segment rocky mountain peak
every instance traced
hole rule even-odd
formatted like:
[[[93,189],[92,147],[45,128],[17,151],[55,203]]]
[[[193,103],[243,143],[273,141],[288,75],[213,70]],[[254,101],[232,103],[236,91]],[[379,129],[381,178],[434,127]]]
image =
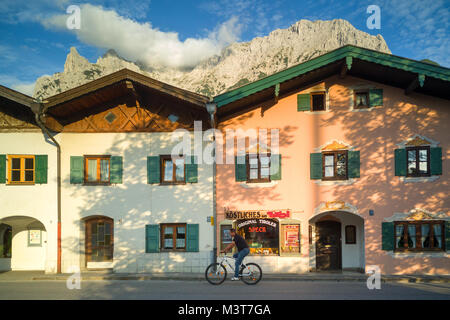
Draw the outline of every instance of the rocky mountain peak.
[[[40,77],[36,82],[34,96],[38,98],[44,98],[80,85],[121,69],[126,68],[181,88],[209,96],[213,96],[293,66],[348,44],[388,53],[391,53],[382,35],[374,36],[353,27],[348,21],[341,19],[337,19],[329,21],[318,21],[300,20],[286,29],[278,29],[273,31],[265,37],[257,37],[248,42],[240,42],[234,43],[223,49],[221,53],[204,60],[192,70],[179,70],[166,68],[158,70],[152,70],[145,67],[142,63],[128,61],[124,59],[113,49],[108,50],[105,54],[97,59],[96,63],[91,63],[77,52],[76,48],[72,47],[67,57],[63,73],[57,73],[50,77]]]
[[[71,47],[70,50],[69,54],[67,56],[64,67],[64,72],[74,72],[76,71],[85,69],[90,67],[90,64],[88,60],[80,55],[75,47]]]

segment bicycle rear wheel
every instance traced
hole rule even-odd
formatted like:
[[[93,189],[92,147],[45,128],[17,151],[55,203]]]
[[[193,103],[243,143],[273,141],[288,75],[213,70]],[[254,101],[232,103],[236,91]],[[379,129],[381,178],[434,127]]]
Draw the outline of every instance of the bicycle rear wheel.
[[[241,276],[241,280],[245,283],[249,285],[253,285],[258,283],[262,278],[262,271],[260,267],[260,266],[255,263],[248,263],[245,268],[242,269],[240,274]]]
[[[207,281],[211,284],[216,285],[218,285],[224,282],[227,276],[227,272],[225,267],[222,265],[218,263],[211,263],[207,268],[205,272],[205,277]]]

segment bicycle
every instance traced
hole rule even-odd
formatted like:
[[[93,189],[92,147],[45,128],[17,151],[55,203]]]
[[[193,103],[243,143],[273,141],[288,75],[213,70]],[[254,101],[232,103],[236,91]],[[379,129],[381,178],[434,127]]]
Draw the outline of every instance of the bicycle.
[[[234,273],[234,261],[230,263],[231,260],[235,260],[235,258],[224,255],[223,257],[219,256],[220,261],[216,263],[213,263],[208,266],[205,271],[205,277],[207,281],[211,284],[215,285],[219,285],[223,283],[227,277],[227,270],[225,264],[226,263]],[[261,268],[258,264],[254,263],[249,263],[245,264],[243,260],[240,267],[239,277],[243,282],[249,285],[255,285],[261,280],[262,276],[262,272]]]

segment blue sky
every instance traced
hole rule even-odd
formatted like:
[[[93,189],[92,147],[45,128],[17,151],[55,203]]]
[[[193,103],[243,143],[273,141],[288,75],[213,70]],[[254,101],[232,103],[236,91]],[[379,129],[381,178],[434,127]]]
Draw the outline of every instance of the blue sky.
[[[30,94],[35,80],[40,76],[62,71],[66,56],[71,46],[75,46],[81,54],[93,62],[109,48],[113,47],[120,55],[131,60],[141,60],[152,66],[162,65],[183,68],[191,68],[204,58],[218,52],[229,43],[247,41],[257,36],[264,36],[276,28],[286,28],[300,19],[317,20],[345,19],[358,29],[374,35],[381,33],[393,54],[419,60],[428,58],[450,68],[450,0],[417,0],[348,1],[326,0],[257,0],[249,1],[239,0],[199,1],[177,0],[100,0],[85,2],[66,0],[1,0],[0,5],[0,84]],[[77,32],[70,31],[65,27],[66,9],[69,5],[79,5],[82,9],[82,28]],[[381,29],[368,30],[366,21],[370,14],[365,11],[370,4],[378,5],[381,10]],[[166,53],[169,48],[172,55]]]

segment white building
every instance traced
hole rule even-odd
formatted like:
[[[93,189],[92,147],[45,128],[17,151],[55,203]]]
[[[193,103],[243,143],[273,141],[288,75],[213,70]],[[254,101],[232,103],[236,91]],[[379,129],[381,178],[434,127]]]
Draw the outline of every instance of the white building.
[[[201,120],[204,130],[209,124],[209,116],[205,110],[206,97],[179,89],[127,70],[123,70],[49,98],[40,105],[41,119],[50,130],[61,149],[60,171],[61,195],[58,201],[57,146],[34,123],[31,107],[38,113],[38,106],[30,98],[8,90],[8,94],[18,96],[24,100],[20,106],[31,119],[20,130],[12,131],[12,127],[3,127],[0,136],[0,154],[9,159],[11,155],[48,155],[47,183],[38,185],[39,174],[36,167],[27,174],[35,180],[17,185],[9,176],[13,170],[10,161],[5,162],[6,179],[0,186],[1,191],[0,216],[3,233],[12,232],[11,258],[2,258],[1,266],[2,270],[44,270],[51,273],[58,271],[58,202],[60,202],[61,242],[60,270],[64,273],[80,270],[112,269],[116,272],[202,272],[211,261],[214,229],[210,219],[213,214],[213,165],[189,163],[191,157],[186,149],[179,159],[170,158],[173,149],[182,140],[174,130],[178,129],[193,130],[195,120]],[[12,117],[6,114],[2,105],[2,117]],[[18,108],[11,102],[8,110]],[[38,242],[40,236],[40,246],[31,242]]]

